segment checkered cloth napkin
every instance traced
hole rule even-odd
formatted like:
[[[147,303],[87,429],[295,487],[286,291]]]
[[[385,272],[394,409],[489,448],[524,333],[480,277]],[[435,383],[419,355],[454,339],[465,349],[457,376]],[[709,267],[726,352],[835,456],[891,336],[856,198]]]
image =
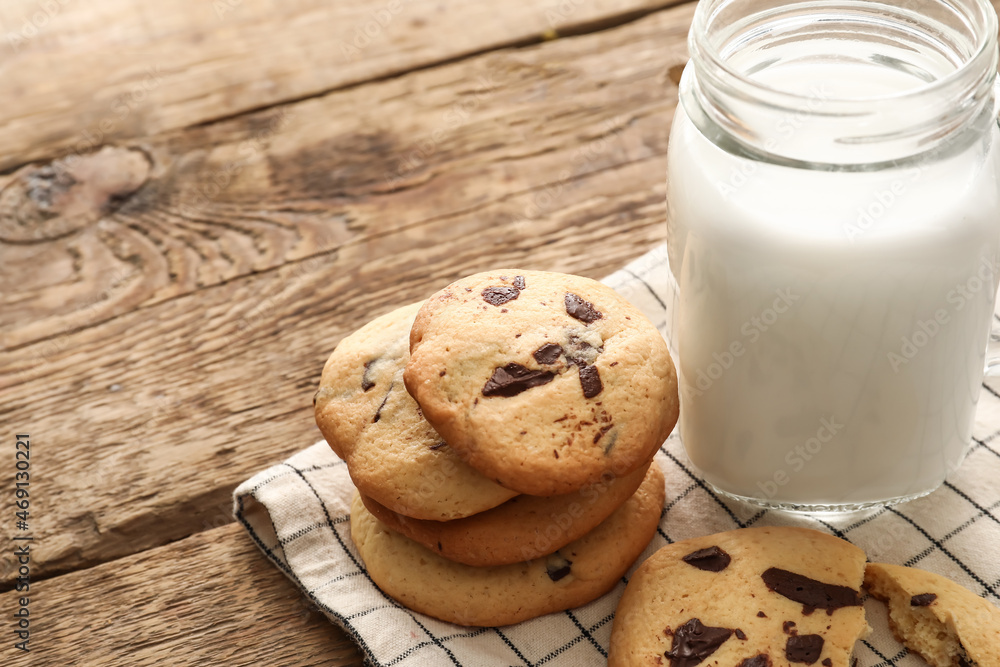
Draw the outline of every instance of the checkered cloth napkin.
[[[234,493],[234,514],[264,554],[301,589],[307,598],[350,634],[373,666],[508,665],[580,667],[605,664],[614,611],[629,575],[606,595],[583,607],[500,628],[470,628],[448,624],[409,610],[382,594],[367,574],[349,535],[349,512],[353,488],[346,467],[323,441],[261,472],[239,486]],[[656,459],[666,476],[666,498],[659,529],[639,562],[667,543],[745,526],[800,525],[830,532],[863,548],[870,560],[916,566],[945,575],[1000,605],[1000,412],[1000,395],[994,385],[983,385],[971,452],[963,465],[932,495],[900,506],[837,518],[800,516],[748,507],[716,496],[694,471],[675,433],[666,441]],[[666,268],[666,250],[661,246],[604,280],[643,310],[662,331],[675,312],[675,287]],[[908,654],[892,637],[886,625],[884,606],[870,599],[865,603],[874,633],[855,649],[859,667],[915,667],[926,663]]]

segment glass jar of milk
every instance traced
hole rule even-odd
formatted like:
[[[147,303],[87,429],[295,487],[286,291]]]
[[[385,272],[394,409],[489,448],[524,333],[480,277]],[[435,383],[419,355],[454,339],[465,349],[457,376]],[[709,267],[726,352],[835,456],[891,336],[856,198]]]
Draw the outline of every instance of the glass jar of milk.
[[[689,40],[691,58],[680,83],[680,98],[669,142],[668,201],[669,264],[680,293],[674,339],[681,387],[681,438],[693,463],[717,490],[761,505],[802,510],[852,510],[904,501],[932,492],[960,464],[969,447],[1000,272],[1000,143],[996,111],[997,17],[987,0],[824,1],[700,0]]]

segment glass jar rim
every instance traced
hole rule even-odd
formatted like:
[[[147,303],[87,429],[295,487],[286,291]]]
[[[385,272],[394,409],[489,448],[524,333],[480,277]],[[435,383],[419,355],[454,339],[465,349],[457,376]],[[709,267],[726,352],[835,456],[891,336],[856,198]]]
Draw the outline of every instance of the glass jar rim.
[[[770,100],[783,100],[788,107],[800,104],[810,99],[808,95],[796,93],[773,87],[749,77],[732,67],[708,38],[708,29],[713,18],[722,7],[738,0],[699,0],[694,17],[688,40],[691,57],[706,60],[715,68],[727,76],[739,81],[741,86],[758,90]],[[988,0],[970,0],[987,23],[978,31],[976,49],[955,70],[935,80],[908,90],[881,95],[876,95],[854,98],[834,98],[832,102],[861,103],[898,101],[930,94],[953,85],[978,63],[992,60],[991,53],[997,50],[999,25],[996,11]],[[886,4],[877,0],[848,0],[837,4]],[[804,4],[816,0],[789,0],[789,4]]]
[[[810,168],[867,169],[874,165],[892,163],[936,150],[950,149],[983,133],[987,117],[997,118],[998,17],[988,0],[914,0],[908,5],[894,5],[883,0],[700,0],[689,35],[691,60],[680,85],[680,100],[697,127],[730,152],[743,152],[769,161]],[[782,53],[803,54],[807,59],[851,62],[838,53],[854,42],[865,45],[868,55],[857,62],[902,69],[909,64],[893,55],[900,50],[933,60],[932,68],[912,71],[922,81],[887,93],[846,87],[832,94],[825,86],[829,81],[823,74],[795,83],[804,89],[785,89],[760,81],[756,73],[782,62]],[[787,118],[795,119],[795,129],[788,137]]]

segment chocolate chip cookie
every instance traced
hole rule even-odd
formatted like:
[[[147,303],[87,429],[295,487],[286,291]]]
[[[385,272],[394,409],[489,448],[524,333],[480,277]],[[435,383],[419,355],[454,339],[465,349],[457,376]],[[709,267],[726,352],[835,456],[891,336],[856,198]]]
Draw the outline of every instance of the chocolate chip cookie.
[[[866,567],[865,586],[872,595],[888,604],[890,627],[898,640],[934,667],[984,667],[988,665],[1000,665],[1000,610],[978,595],[943,576],[915,568],[887,564],[871,563]]]
[[[414,520],[394,512],[362,495],[366,508],[389,528],[406,536],[450,560],[474,566],[502,565],[527,561],[552,553],[584,535],[600,523],[631,497],[647,475],[663,477],[658,465],[652,464],[653,470],[646,466],[619,478],[610,477],[570,494],[551,497],[519,495],[497,507],[466,518],[449,521]]]
[[[405,384],[426,417],[465,461],[502,485],[530,495],[546,496],[566,494],[596,481],[608,471],[621,477],[645,464],[670,433],[678,416],[677,378],[665,341],[645,316],[613,290],[593,280],[564,274],[507,269],[478,274],[455,282],[432,296],[418,312],[410,334],[410,359],[404,375]]]
[[[825,667],[848,667],[855,642],[869,633],[859,592],[866,560],[864,552],[846,541],[809,529],[790,527],[764,527],[743,529],[687,540],[663,547],[641,565],[633,575],[618,605],[612,632],[609,657],[609,666],[658,665],[689,667],[699,664],[739,667],[778,667],[816,664]]]
[[[382,591],[409,608],[448,622],[474,626],[497,626],[515,623],[546,614],[586,604],[613,588],[650,541],[656,531],[665,494],[662,472],[654,465],[634,495],[592,531],[552,554],[522,563],[490,567],[474,567],[449,560],[386,527],[368,512],[358,495],[353,501],[351,516],[351,535],[369,575]]]
[[[361,491],[396,512],[419,519],[446,520],[468,516],[499,505],[517,494],[480,474],[460,459],[423,417],[417,404],[406,391],[403,382],[403,370],[409,357],[408,344],[410,327],[421,304],[417,303],[393,311],[374,320],[340,342],[326,363],[315,399],[315,416],[317,424],[334,451],[346,461],[353,481]]]

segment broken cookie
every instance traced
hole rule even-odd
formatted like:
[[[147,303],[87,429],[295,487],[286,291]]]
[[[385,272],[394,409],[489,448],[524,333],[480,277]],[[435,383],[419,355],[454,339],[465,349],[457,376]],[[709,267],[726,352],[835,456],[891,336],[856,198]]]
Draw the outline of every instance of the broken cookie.
[[[1000,665],[1000,610],[978,595],[943,576],[915,568],[888,564],[872,563],[867,566],[864,585],[873,596],[887,603],[890,627],[898,640],[923,658],[933,667],[984,667]]]

